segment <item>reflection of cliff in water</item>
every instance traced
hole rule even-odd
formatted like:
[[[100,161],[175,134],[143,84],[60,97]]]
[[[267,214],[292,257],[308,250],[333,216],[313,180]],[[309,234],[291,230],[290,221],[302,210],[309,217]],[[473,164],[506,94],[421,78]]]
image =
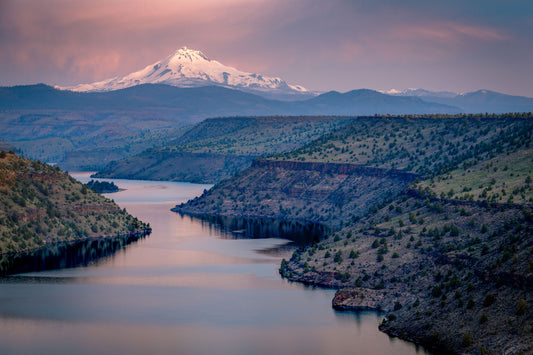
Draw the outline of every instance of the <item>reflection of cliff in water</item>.
[[[127,245],[144,237],[150,233],[149,229],[144,231],[136,232],[112,237],[90,238],[69,242],[59,243],[39,248],[35,250],[18,253],[8,253],[0,255],[0,276],[19,273],[80,266],[86,266],[97,259],[110,256],[122,249]]]
[[[322,224],[297,221],[291,221],[266,218],[241,218],[232,216],[212,215],[192,215],[186,214],[192,218],[199,220],[205,226],[209,228],[215,228],[222,232],[222,236],[234,239],[247,238],[279,238],[288,239],[300,245],[303,245],[319,241],[328,233],[329,229]]]

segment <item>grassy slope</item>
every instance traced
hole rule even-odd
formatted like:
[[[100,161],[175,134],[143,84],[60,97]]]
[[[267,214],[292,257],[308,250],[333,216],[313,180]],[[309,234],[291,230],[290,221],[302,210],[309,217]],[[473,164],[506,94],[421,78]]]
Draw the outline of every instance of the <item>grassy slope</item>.
[[[269,158],[274,160],[293,161],[354,163],[388,169],[392,167],[420,173],[423,177],[412,192],[381,194],[374,208],[356,211],[364,196],[372,195],[382,186],[373,186],[367,181],[360,184],[340,176],[295,176],[289,171],[266,171],[256,168],[249,169],[230,180],[221,183],[202,197],[182,206],[183,210],[216,214],[271,216],[288,219],[299,219],[345,225],[335,235],[294,254],[290,261],[283,261],[280,271],[288,279],[337,288],[347,288],[346,293],[339,293],[339,306],[381,308],[395,313],[381,328],[387,332],[453,352],[509,351],[514,353],[531,351],[533,316],[532,284],[533,220],[529,203],[533,184],[527,178],[531,173],[532,117],[511,115],[500,117],[441,117],[437,118],[375,117],[362,118],[299,149]],[[323,195],[335,197],[331,190],[343,192],[339,195],[351,203],[336,206],[334,199],[316,198]],[[310,199],[294,198],[293,190],[303,184]],[[525,300],[526,310],[516,312],[521,299]],[[495,295],[494,301],[484,301],[488,294]],[[515,205],[501,204],[509,202],[510,194]],[[506,198],[493,197],[497,193]]]
[[[343,117],[309,117],[240,117],[208,119],[195,126],[171,145],[159,148],[150,149],[134,157],[112,163],[101,171],[97,176],[104,177],[122,177],[161,180],[175,180],[201,182],[215,182],[231,176],[249,165],[254,157],[291,150],[348,123],[353,118]]]
[[[533,165],[531,119],[513,121],[499,120],[482,122],[478,129],[483,135],[471,131],[456,140],[456,144],[475,136],[481,144],[470,149],[476,154],[467,154],[453,166],[440,164],[437,150],[428,160],[416,159],[413,169],[433,175],[415,186],[421,194],[403,194],[391,203],[380,204],[358,222],[352,223],[328,239],[294,255],[291,261],[283,263],[281,272],[290,279],[329,286],[355,288],[340,296],[340,303],[351,307],[364,305],[394,313],[381,328],[387,332],[453,352],[496,352],[507,351],[514,353],[531,351],[533,339],[533,273],[533,222],[531,200],[533,189],[530,176]],[[379,166],[401,165],[402,158],[381,163],[378,155],[356,150],[354,155],[364,156],[367,163]],[[304,146],[301,150],[305,160],[321,154],[315,147],[312,154]],[[527,306],[525,312],[516,310],[522,299]],[[326,160],[344,161],[326,152]],[[382,131],[382,138],[391,133],[393,129]],[[494,302],[485,300],[489,294],[494,295]],[[319,147],[327,147],[332,143],[324,141]],[[443,174],[431,174],[431,167]],[[406,151],[412,144],[408,136],[407,144]],[[301,157],[294,152],[290,156],[297,159]],[[358,141],[344,136],[347,142]],[[515,203],[509,206],[502,203]]]
[[[38,162],[26,160],[9,153],[0,155],[0,203],[3,207],[0,211],[0,252],[4,254],[35,249],[48,244],[79,239],[88,237],[111,236],[145,228],[144,224],[120,208],[113,202],[92,191],[57,168]]]
[[[490,152],[503,149],[510,139],[521,139],[517,135],[531,129],[532,124],[524,124],[524,120],[512,115],[505,115],[494,117],[472,115],[460,116],[440,116],[429,118],[425,116],[377,117],[361,117],[346,127],[328,134],[301,148],[273,157],[278,160],[310,161],[360,164],[387,169],[394,168],[426,175],[437,175],[462,162],[470,163],[478,159],[485,159]],[[514,128],[519,126],[523,127],[513,136]]]
[[[246,155],[257,156],[292,150],[329,132],[344,125],[354,119],[350,117],[337,117],[325,116],[319,117],[304,116],[300,117],[245,117],[210,119],[204,121],[194,127],[176,142],[181,150],[193,153],[210,153],[234,155]]]
[[[504,166],[499,172],[505,171],[512,180],[506,182],[507,188],[513,186],[509,193],[516,191],[527,197],[531,192],[530,185],[526,184],[529,147],[527,143],[533,128],[531,120],[509,116],[497,117],[460,116],[443,118],[411,117],[373,117],[359,118],[345,126],[301,148],[266,159],[277,161],[352,163],[386,169],[396,167],[408,172],[419,173],[428,178],[420,183],[422,189],[431,181],[440,181],[456,173],[458,167],[470,167],[468,174],[473,174],[477,165],[482,165],[499,154],[498,163]],[[222,182],[206,195],[184,206],[182,210],[190,212],[247,216],[265,216],[278,218],[306,220],[337,226],[365,213],[371,206],[385,197],[392,197],[407,185],[397,180],[369,178],[365,176],[331,175],[315,172],[295,172],[289,173],[290,169],[273,169],[255,168],[246,170],[228,181]],[[462,179],[468,181],[473,179],[460,171]],[[490,182],[494,179],[485,174],[485,178]],[[455,191],[461,191],[465,188],[455,187]]]
[[[472,165],[466,164],[461,168],[452,170],[448,174],[423,181],[417,187],[422,190],[428,189],[434,194],[444,198],[462,199],[472,201],[486,201],[504,203],[533,203],[533,158],[533,148],[525,148],[498,155],[476,162]]]

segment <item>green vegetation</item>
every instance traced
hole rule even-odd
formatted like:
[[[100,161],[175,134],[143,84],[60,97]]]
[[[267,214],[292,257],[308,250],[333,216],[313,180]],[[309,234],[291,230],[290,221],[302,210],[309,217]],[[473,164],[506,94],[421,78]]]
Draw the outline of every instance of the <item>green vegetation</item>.
[[[533,339],[531,328],[533,313],[527,305],[533,301],[529,288],[533,270],[533,207],[532,203],[533,117],[530,113],[504,115],[409,117],[362,117],[298,149],[268,158],[268,163],[259,164],[216,186],[201,197],[177,208],[185,212],[245,216],[267,216],[289,220],[293,219],[323,223],[335,229],[333,233],[295,253],[291,259],[283,263],[283,277],[315,285],[378,293],[374,298],[343,297],[342,308],[362,306],[394,312],[395,321],[383,322],[381,329],[392,334],[401,334],[438,349],[457,352],[466,347],[475,351],[502,352],[511,339],[518,348],[528,352]],[[338,165],[328,163],[356,164],[363,167],[349,171]],[[408,180],[416,174],[417,181]]]
[[[232,176],[239,171],[249,166],[255,157],[262,156],[294,149],[350,122],[354,118],[346,117],[319,117],[304,116],[300,117],[235,117],[208,119],[196,125],[169,145],[147,150],[133,157],[110,164],[97,174],[98,177],[132,178],[156,180],[185,181],[214,183]]]
[[[462,343],[463,347],[470,347],[468,346],[472,345],[472,339],[471,334],[467,332],[468,333],[465,333],[462,339]]]
[[[115,185],[114,182],[101,181],[95,180],[90,180],[86,185],[87,185],[87,187],[94,191],[98,193],[109,193],[118,192],[119,190],[118,186]]]
[[[184,134],[182,138],[176,140],[176,145],[161,148],[162,151],[181,151],[193,153],[208,153],[230,155],[262,156],[268,154],[292,150],[331,131],[343,126],[354,119],[353,117],[309,116],[301,116],[299,117],[241,117],[206,119]]]
[[[32,250],[56,243],[73,241],[85,238],[123,234],[150,228],[111,201],[94,192],[57,168],[37,161],[32,161],[20,158],[11,153],[0,156],[0,203],[3,207],[0,211],[0,254],[7,258],[9,254]]]
[[[504,115],[414,116],[390,116],[360,117],[345,127],[326,135],[299,149],[276,156],[272,159],[318,162],[351,163],[387,169],[397,169],[417,173],[427,177],[446,174],[460,165],[470,166],[497,153],[511,153],[525,146],[530,141],[533,128],[530,114],[512,114]]]

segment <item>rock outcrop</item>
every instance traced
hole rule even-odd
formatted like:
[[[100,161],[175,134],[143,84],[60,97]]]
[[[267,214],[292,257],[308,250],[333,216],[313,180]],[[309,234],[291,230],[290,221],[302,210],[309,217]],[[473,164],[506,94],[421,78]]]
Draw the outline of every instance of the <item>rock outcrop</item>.
[[[245,170],[230,180],[222,181],[203,195],[184,204],[176,206],[175,210],[183,213],[207,215],[222,215],[249,218],[275,218],[285,220],[297,220],[337,227],[344,222],[358,218],[367,212],[372,206],[396,195],[405,189],[408,184],[416,179],[417,175],[399,171],[366,167],[354,164],[312,163],[260,159],[254,161],[251,167]]]

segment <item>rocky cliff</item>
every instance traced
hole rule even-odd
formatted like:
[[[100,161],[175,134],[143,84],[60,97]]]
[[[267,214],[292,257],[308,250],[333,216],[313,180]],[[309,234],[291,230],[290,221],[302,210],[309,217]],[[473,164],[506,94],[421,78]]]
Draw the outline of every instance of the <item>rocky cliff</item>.
[[[252,166],[240,173],[230,180],[222,181],[203,195],[182,205],[176,206],[175,210],[183,213],[213,215],[222,215],[249,218],[275,218],[285,220],[298,220],[338,227],[343,223],[358,218],[365,213],[374,205],[401,192],[408,184],[416,179],[418,175],[391,169],[387,170],[352,164],[318,163],[258,159],[253,162]]]

